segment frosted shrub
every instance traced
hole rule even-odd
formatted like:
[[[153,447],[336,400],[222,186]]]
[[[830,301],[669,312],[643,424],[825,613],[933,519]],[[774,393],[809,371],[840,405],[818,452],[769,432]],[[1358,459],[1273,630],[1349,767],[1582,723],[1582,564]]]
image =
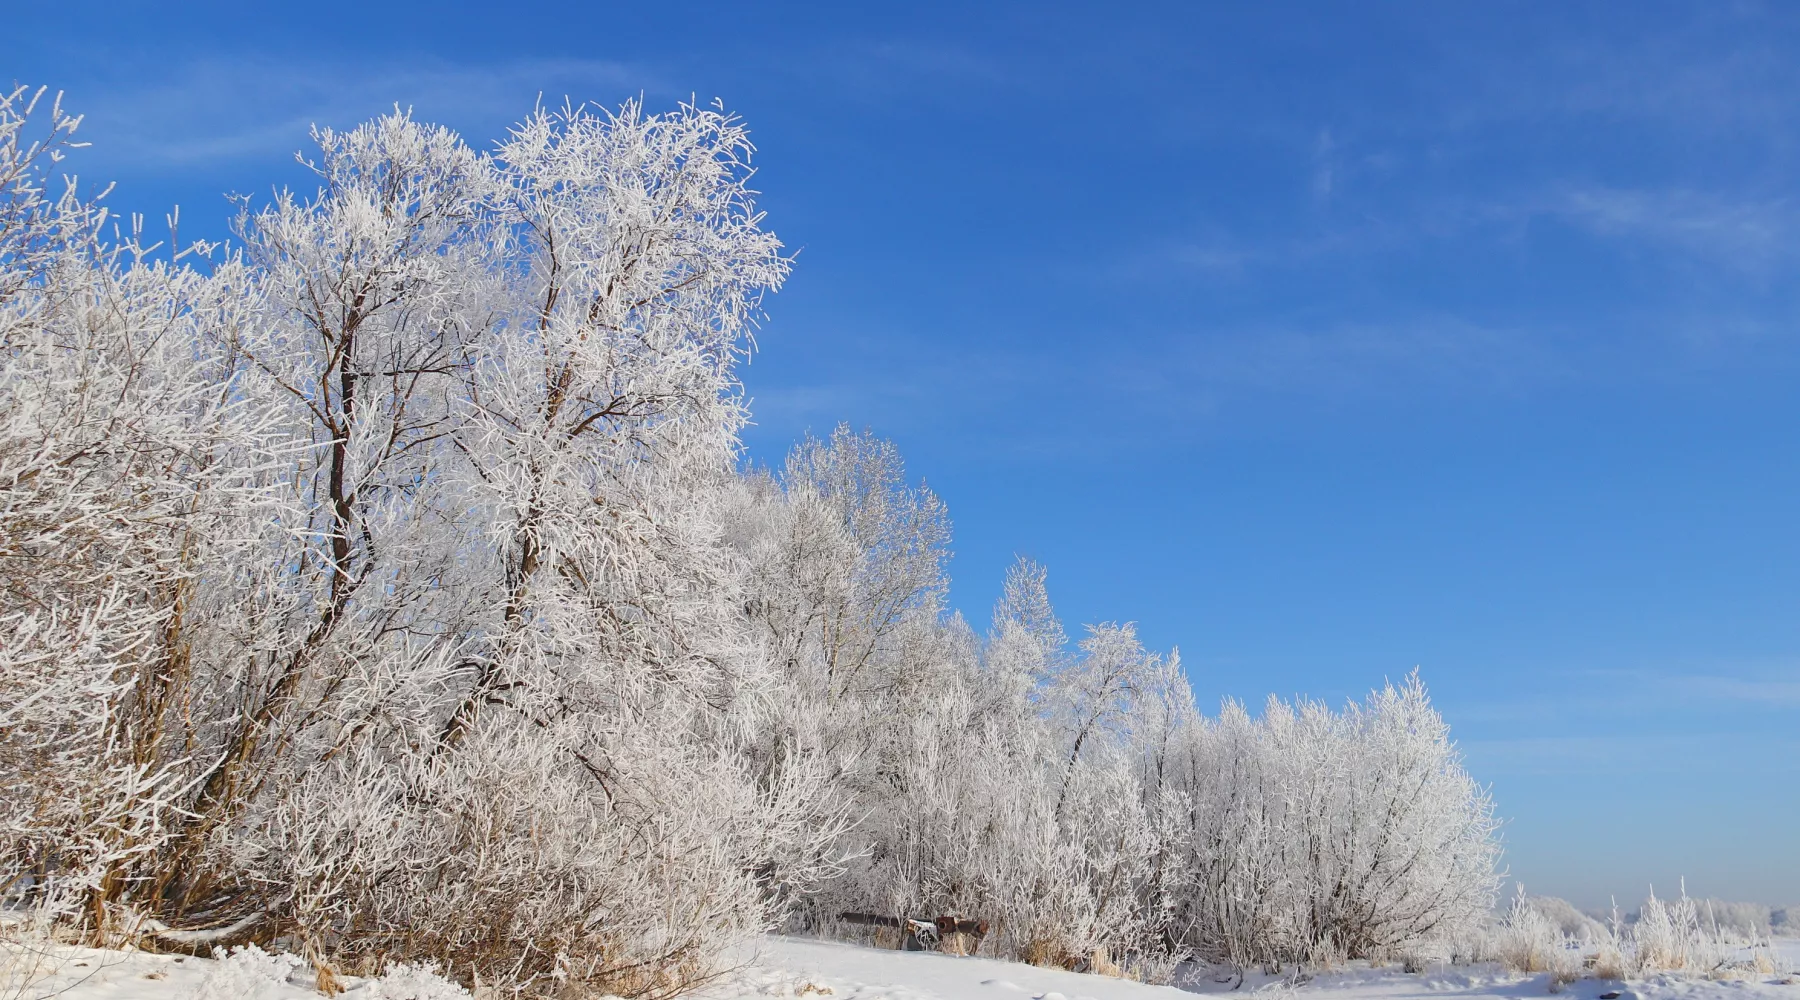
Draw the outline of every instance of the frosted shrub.
[[[661,996],[706,978],[727,946],[776,919],[782,900],[809,887],[838,827],[816,811],[822,765],[798,745],[774,775],[754,768],[749,750],[779,694],[764,649],[742,618],[741,562],[723,540],[719,498],[729,488],[744,411],[732,373],[767,293],[789,267],[753,205],[743,126],[714,109],[537,112],[491,157],[398,113],[346,132],[316,130],[316,196],[282,195],[240,216],[241,254],[221,255],[206,272],[95,237],[105,213],[71,193],[46,197],[42,180],[75,124],[52,108],[49,146],[22,143],[30,95],[20,91],[0,105],[0,581],[0,769],[6,902],[50,907],[95,938],[137,934],[180,946],[287,935],[346,972],[397,959],[438,961],[451,974],[530,995],[591,988]]]
[[[1523,972],[1550,972],[1554,983],[1565,982],[1577,976],[1581,965],[1581,950],[1526,892],[1520,885],[1498,929],[1497,956],[1508,968]]]
[[[1722,965],[1725,957],[1722,943],[1702,924],[1696,904],[1687,896],[1684,886],[1680,898],[1672,902],[1658,899],[1652,891],[1640,910],[1639,918],[1632,928],[1637,962],[1643,969],[1674,971],[1709,971]]]
[[[1696,901],[1697,911],[1704,917],[1708,925],[1719,933],[1732,935],[1746,939],[1767,938],[1776,933],[1780,918],[1785,917],[1785,910],[1763,904],[1735,902],[1715,899]]]
[[[1190,887],[1165,903],[1189,947],[1208,959],[1244,964],[1380,957],[1432,940],[1448,940],[1474,927],[1492,905],[1498,849],[1491,802],[1462,769],[1458,755],[1416,676],[1399,687],[1389,686],[1338,713],[1310,701],[1293,706],[1272,699],[1262,719],[1253,719],[1238,705],[1228,703],[1217,720],[1199,719],[1178,727],[1167,762],[1159,770],[1169,801],[1183,810],[1171,827],[1171,847]]]
[[[213,954],[214,961],[200,984],[195,1000],[261,1000],[279,995],[288,984],[289,977],[307,964],[302,958],[288,954],[268,954],[255,944],[234,947],[229,953],[217,948]]]
[[[716,108],[535,111],[490,154],[399,113],[348,130],[315,129],[314,191],[243,204],[233,251],[103,240],[104,209],[48,182],[79,121],[52,105],[40,139],[27,137],[36,97],[0,94],[0,794],[0,905],[28,907],[99,943],[129,937],[182,948],[286,938],[330,968],[363,975],[402,962],[384,990],[436,990],[412,962],[515,996],[670,996],[708,980],[732,944],[781,921],[832,933],[844,914],[987,919],[986,951],[1119,975],[1158,977],[1186,957],[1263,964],[1375,956],[1457,934],[1492,903],[1493,817],[1416,677],[1338,710],[1309,701],[1201,715],[1175,656],[1145,650],[1130,622],[1090,625],[1072,643],[1049,605],[1043,569],[1021,561],[984,632],[946,608],[949,521],[940,499],[908,478],[893,444],[845,429],[801,443],[778,474],[737,468],[747,410],[735,369],[790,263],[753,202],[748,132]],[[220,990],[244,989],[282,961],[246,948],[223,961]]]
[[[467,1000],[471,994],[459,985],[442,977],[436,966],[426,963],[400,963],[389,965],[382,975],[359,987],[354,995],[359,1000]]]
[[[1528,898],[1521,887],[1503,919],[1487,934],[1485,942],[1476,950],[1493,956],[1519,972],[1548,971],[1563,982],[1582,973],[1583,967],[1599,978],[1622,979],[1649,973],[1709,974],[1728,968],[1767,971],[1775,967],[1771,951],[1755,937],[1743,935],[1734,927],[1716,926],[1703,905],[1683,894],[1671,902],[1650,893],[1633,922],[1623,920],[1616,906],[1607,925],[1576,913],[1563,901]],[[1558,914],[1579,932],[1568,935],[1550,914]],[[1747,952],[1746,958],[1733,958],[1741,950]]]
[[[151,263],[135,235],[110,244],[97,237],[109,215],[68,183],[58,195],[47,187],[80,122],[52,103],[43,137],[27,134],[43,96],[21,89],[0,94],[0,450],[0,857],[0,905],[36,907],[104,929],[134,867],[174,838],[201,766],[196,747],[164,746],[158,727],[180,715],[205,728],[215,723],[207,694],[190,687],[194,635],[216,625],[222,609],[209,601],[208,580],[255,547],[284,507],[273,474],[282,464],[278,415],[244,397],[256,392],[214,334],[254,316],[260,299],[242,267],[226,259],[204,276],[176,260]]]
[[[828,440],[803,443],[780,476],[754,476],[739,495],[732,537],[752,564],[750,608],[782,665],[791,715],[782,730],[811,733],[839,764],[831,786],[862,820],[848,833],[846,873],[803,902],[799,919],[810,929],[833,932],[843,912],[897,918],[972,915],[993,923],[983,948],[1036,963],[1155,976],[1185,955],[1245,964],[1371,957],[1473,931],[1493,901],[1497,847],[1491,803],[1468,775],[1416,677],[1337,712],[1315,703],[1271,703],[1261,720],[1230,703],[1216,720],[1198,713],[1177,659],[1146,652],[1131,625],[1096,625],[1071,647],[1047,599],[1042,568],[1023,562],[1013,568],[985,639],[940,609],[947,524],[934,497],[905,482],[892,446],[841,428]]]
[[[1602,940],[1609,932],[1607,927],[1600,921],[1578,910],[1566,900],[1557,897],[1531,896],[1530,903],[1541,915],[1552,923],[1565,938],[1590,943]]]

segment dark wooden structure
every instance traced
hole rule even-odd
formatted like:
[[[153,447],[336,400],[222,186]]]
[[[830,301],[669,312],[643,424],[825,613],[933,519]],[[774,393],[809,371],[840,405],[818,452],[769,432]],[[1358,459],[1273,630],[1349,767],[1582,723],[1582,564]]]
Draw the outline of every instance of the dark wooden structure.
[[[972,955],[989,930],[988,921],[951,916],[940,916],[930,919],[907,918],[863,913],[843,913],[838,916],[843,922],[868,926],[893,928],[903,932],[902,946],[904,950],[937,950],[955,935],[959,935],[970,942],[967,949]]]

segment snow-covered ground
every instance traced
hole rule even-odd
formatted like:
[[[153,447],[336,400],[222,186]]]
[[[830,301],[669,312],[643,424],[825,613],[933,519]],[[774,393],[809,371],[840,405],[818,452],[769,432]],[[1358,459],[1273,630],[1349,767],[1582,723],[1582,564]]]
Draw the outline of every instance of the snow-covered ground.
[[[738,982],[707,991],[706,1000],[760,1000],[767,997],[829,997],[833,1000],[1195,1000],[1194,992],[1246,995],[1273,1000],[1520,1000],[1549,995],[1548,976],[1507,974],[1495,966],[1429,969],[1423,974],[1407,974],[1397,968],[1358,969],[1322,974],[1297,987],[1280,980],[1251,981],[1233,990],[1234,982],[1215,983],[1203,977],[1185,990],[991,960],[920,952],[878,951],[844,944],[800,939],[768,938]],[[1629,983],[1583,980],[1564,987],[1561,996],[1577,1000],[1596,1000],[1603,993],[1621,991],[1621,1000],[1800,1000],[1800,977],[1777,975],[1722,981],[1664,976]],[[1800,963],[1800,942],[1793,942],[1795,963]]]
[[[0,996],[6,1000],[60,997],[82,1000],[153,998],[171,1000],[195,997],[216,964],[208,960],[141,953],[55,946],[43,948],[19,946],[9,942],[4,945],[5,966],[0,978]],[[295,989],[291,997],[317,996]]]
[[[180,956],[59,946],[23,947],[13,942],[0,942],[0,1000],[320,1000],[314,970],[303,962],[287,955],[268,956],[257,953],[224,962]],[[466,1000],[470,994],[433,976],[421,975],[414,969],[404,969],[379,981],[347,980],[348,991],[337,994],[340,1000]]]
[[[1321,974],[1298,986],[1275,978],[1236,985],[1202,977],[1185,990],[993,960],[933,953],[878,950],[824,941],[773,937],[764,939],[735,976],[704,991],[695,1000],[765,1000],[772,997],[805,1000],[1195,1000],[1195,993],[1248,996],[1266,1000],[1535,1000],[1549,995],[1548,977],[1511,975],[1493,966],[1433,969],[1409,975],[1396,968],[1356,969]],[[275,959],[222,966],[210,960],[130,952],[58,947],[38,958],[12,948],[7,973],[0,976],[1,1000],[317,1000],[310,971]],[[1664,976],[1626,983],[1582,979],[1565,987],[1560,995],[1571,1000],[1597,1000],[1603,994],[1619,990],[1622,1000],[1800,1000],[1800,977],[1787,973],[1800,964],[1800,941],[1783,941],[1783,973],[1725,980]],[[450,1000],[462,991],[438,990],[405,975],[382,982],[350,981],[340,1000]]]

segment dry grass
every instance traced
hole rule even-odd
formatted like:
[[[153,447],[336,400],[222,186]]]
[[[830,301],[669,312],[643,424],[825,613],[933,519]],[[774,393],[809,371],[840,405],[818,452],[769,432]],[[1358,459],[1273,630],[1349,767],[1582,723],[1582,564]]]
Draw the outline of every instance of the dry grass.
[[[1607,942],[1602,944],[1600,949],[1592,958],[1591,970],[1596,978],[1612,980],[1624,980],[1636,971],[1624,952],[1615,942]]]
[[[1718,922],[1684,893],[1672,900],[1659,899],[1653,894],[1646,900],[1636,923],[1628,924],[1619,917],[1616,906],[1610,924],[1595,921],[1577,937],[1568,936],[1521,892],[1498,926],[1491,929],[1469,957],[1497,959],[1510,970],[1523,973],[1549,973],[1553,993],[1581,976],[1620,981],[1654,973],[1669,973],[1720,981],[1777,975],[1786,970],[1766,938],[1744,937]]]
[[[1103,947],[1092,950],[1086,964],[1086,971],[1095,974],[1118,978],[1130,978],[1122,967],[1112,960],[1107,949]]]
[[[1067,952],[1060,942],[1051,939],[1035,938],[1026,943],[1021,950],[1020,957],[1025,963],[1036,966],[1051,968],[1072,968],[1078,961]]]

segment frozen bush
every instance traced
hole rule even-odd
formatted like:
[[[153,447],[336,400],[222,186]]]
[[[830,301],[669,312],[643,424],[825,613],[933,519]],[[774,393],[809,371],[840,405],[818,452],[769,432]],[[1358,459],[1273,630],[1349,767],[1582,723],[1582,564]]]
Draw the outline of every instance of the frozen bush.
[[[893,444],[845,429],[800,444],[778,475],[737,468],[747,408],[735,375],[768,294],[790,266],[753,203],[748,132],[716,108],[535,111],[490,155],[400,112],[346,131],[315,129],[315,193],[242,204],[236,249],[178,247],[159,257],[137,239],[102,240],[103,209],[46,181],[78,122],[52,106],[42,142],[25,141],[35,97],[0,94],[0,857],[0,893],[98,942],[128,937],[184,948],[285,938],[327,967],[361,975],[402,962],[387,990],[434,989],[414,962],[515,995],[669,996],[708,980],[731,945],[782,920],[833,932],[843,913],[988,919],[990,952],[1114,974],[1155,978],[1189,955],[1247,965],[1381,956],[1458,934],[1492,903],[1496,846],[1492,813],[1416,677],[1339,709],[1307,701],[1201,715],[1176,657],[1144,649],[1131,622],[1091,625],[1072,643],[1051,608],[1041,567],[1018,563],[984,633],[945,607],[950,524],[940,499],[908,478]],[[241,989],[283,960],[246,948],[223,960],[219,990]]]
[[[308,964],[302,959],[290,954],[270,954],[253,944],[231,948],[230,953],[215,949],[213,963],[200,984],[195,1000],[259,1000],[280,995],[288,985],[290,975]]]
[[[1764,904],[1733,902],[1715,899],[1706,899],[1695,902],[1697,912],[1715,933],[1750,940],[1762,939],[1771,936],[1778,926],[1777,915],[1785,911]]]
[[[1549,972],[1554,981],[1566,981],[1575,977],[1581,966],[1581,951],[1579,943],[1571,939],[1551,916],[1546,914],[1539,901],[1526,895],[1521,884],[1498,928],[1495,952],[1500,961],[1509,968],[1521,972]]]
[[[1459,755],[1416,676],[1336,713],[1313,701],[1291,705],[1272,699],[1262,719],[1254,719],[1237,704],[1227,704],[1218,720],[1198,720],[1178,729],[1177,751],[1161,769],[1166,801],[1177,806],[1176,860],[1191,888],[1165,903],[1189,948],[1212,960],[1246,965],[1386,956],[1428,941],[1449,939],[1475,926],[1492,905],[1498,845],[1490,800],[1461,767]]]
[[[830,439],[803,443],[781,477],[754,476],[740,492],[733,538],[752,564],[750,608],[782,665],[792,716],[784,731],[811,732],[838,762],[832,785],[862,820],[849,834],[847,872],[805,901],[799,918],[814,931],[837,932],[844,912],[898,918],[973,915],[994,925],[982,947],[1038,963],[1156,976],[1186,954],[1242,964],[1375,956],[1469,932],[1492,904],[1497,846],[1491,803],[1469,776],[1416,677],[1337,712],[1317,703],[1272,703],[1260,720],[1229,703],[1216,721],[1197,712],[1178,660],[1146,652],[1131,625],[1096,625],[1072,648],[1050,606],[1040,566],[1015,565],[985,640],[939,608],[946,525],[934,498],[905,482],[891,446],[840,428]]]
[[[1532,907],[1554,924],[1561,935],[1572,940],[1587,942],[1599,941],[1607,934],[1607,928],[1600,921],[1579,910],[1572,904],[1562,898],[1545,896],[1534,896],[1529,899]]]
[[[1638,919],[1632,926],[1636,962],[1644,970],[1685,971],[1708,971],[1719,967],[1724,961],[1723,945],[1702,923],[1697,905],[1685,894],[1685,885],[1679,898],[1671,902],[1657,899],[1653,889],[1641,908]]]
[[[1736,925],[1717,924],[1708,913],[1708,904],[1694,902],[1684,891],[1673,901],[1661,899],[1652,891],[1631,922],[1622,918],[1616,905],[1607,924],[1586,917],[1574,922],[1576,933],[1566,933],[1554,915],[1567,919],[1569,908],[1561,900],[1526,897],[1521,887],[1506,914],[1473,951],[1492,956],[1517,971],[1548,971],[1565,980],[1586,971],[1602,979],[1623,979],[1651,973],[1711,974],[1727,968],[1766,971],[1777,964],[1765,938],[1742,934]],[[1576,956],[1582,960],[1579,967],[1572,964]]]
[[[427,963],[398,963],[389,965],[382,975],[360,986],[353,995],[358,1000],[468,1000],[470,993],[461,986],[443,977],[435,965]]]
[[[22,141],[31,95],[17,91],[0,107],[0,581],[0,780],[1,884],[10,902],[49,907],[96,940],[136,934],[179,946],[289,935],[332,966],[362,972],[391,959],[439,961],[449,974],[530,994],[589,987],[660,996],[706,978],[730,944],[765,927],[814,878],[837,827],[815,809],[821,765],[799,744],[773,775],[752,767],[748,750],[779,697],[763,648],[742,618],[742,563],[722,539],[721,495],[730,485],[744,410],[733,376],[765,292],[779,286],[789,266],[751,201],[748,134],[716,109],[535,112],[492,156],[399,113],[345,132],[316,130],[318,195],[243,208],[240,250],[202,270],[95,237],[105,213],[74,195],[43,196],[46,157]],[[52,108],[49,151],[59,155],[74,121]]]

